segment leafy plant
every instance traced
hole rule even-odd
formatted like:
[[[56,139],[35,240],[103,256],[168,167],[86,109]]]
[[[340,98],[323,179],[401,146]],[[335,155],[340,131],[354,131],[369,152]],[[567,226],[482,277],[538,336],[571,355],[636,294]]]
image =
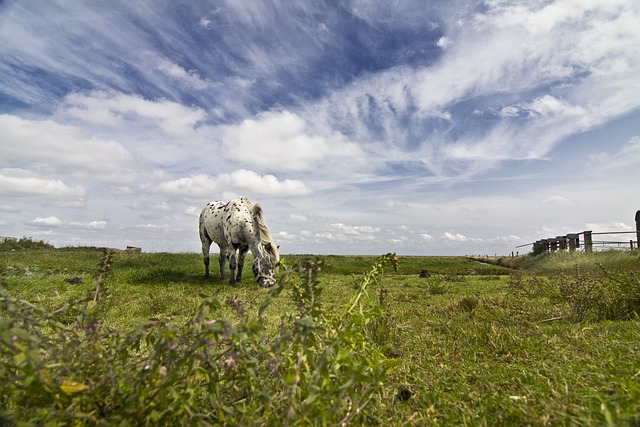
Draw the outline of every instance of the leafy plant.
[[[429,278],[426,284],[426,288],[427,292],[431,295],[443,295],[449,293],[451,289],[449,282],[441,275],[437,275]]]
[[[574,275],[563,274],[558,280],[559,291],[568,303],[573,317],[579,320],[618,320],[634,318],[640,313],[640,274],[635,270],[622,270],[610,271],[601,266],[601,274],[583,273],[577,268]]]
[[[113,253],[105,251],[100,260],[95,288],[84,299],[50,311],[43,310],[0,287],[0,390],[0,420],[6,424],[35,425],[270,425],[339,424],[364,417],[374,403],[389,370],[400,362],[386,357],[372,342],[367,325],[382,314],[369,299],[369,288],[377,283],[386,266],[395,264],[395,255],[389,254],[377,260],[348,304],[339,312],[323,310],[320,297],[322,289],[318,277],[323,265],[316,260],[302,262],[294,269],[286,268],[256,314],[250,314],[242,301],[230,295],[223,304],[212,298],[204,298],[194,316],[184,325],[175,325],[160,319],[149,319],[127,334],[105,327]],[[289,290],[296,305],[296,313],[282,316],[279,329],[271,335],[266,331],[264,314],[269,306],[284,290]],[[75,319],[70,325],[57,320],[62,313]],[[221,314],[225,305],[233,314],[226,317]]]
[[[53,245],[49,244],[49,243],[42,240],[35,240],[31,238],[27,237],[22,238],[17,240],[6,240],[0,244],[0,252],[5,251],[22,251],[38,249],[53,249]]]

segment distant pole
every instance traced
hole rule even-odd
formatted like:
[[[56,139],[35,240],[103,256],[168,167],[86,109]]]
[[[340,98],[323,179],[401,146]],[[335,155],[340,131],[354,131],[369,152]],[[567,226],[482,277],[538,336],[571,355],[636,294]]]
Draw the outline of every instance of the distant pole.
[[[639,248],[640,250],[640,210],[638,210],[635,215],[636,229],[636,248]]]

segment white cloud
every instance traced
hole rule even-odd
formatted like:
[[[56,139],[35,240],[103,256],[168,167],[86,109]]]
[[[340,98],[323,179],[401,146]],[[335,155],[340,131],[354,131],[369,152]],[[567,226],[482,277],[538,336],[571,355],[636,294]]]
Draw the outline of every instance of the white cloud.
[[[522,108],[528,111],[531,116],[542,116],[542,117],[563,115],[561,116],[581,116],[586,114],[586,110],[582,107],[571,105],[565,101],[550,95],[545,95],[535,99],[530,103],[524,104]]]
[[[544,4],[535,3],[488,2],[483,13],[459,13],[452,15],[446,39],[451,41],[437,62],[427,67],[396,67],[358,80],[318,104],[312,116],[346,128],[349,139],[367,144],[378,139],[384,142],[375,152],[397,153],[426,158],[431,172],[445,179],[476,176],[493,169],[501,161],[544,158],[567,136],[593,128],[612,118],[620,116],[640,107],[640,87],[635,83],[640,72],[640,25],[630,25],[630,21],[638,22],[638,10],[628,1],[615,1],[613,5],[576,1]],[[477,101],[486,102],[502,120],[465,127],[466,117],[455,113],[455,106]],[[439,119],[434,133],[425,135],[418,143],[410,139],[413,133],[411,126],[422,127],[420,120],[429,120]],[[491,103],[501,99],[520,99],[530,98],[495,110]],[[410,153],[403,150],[405,143],[411,146]],[[464,25],[454,24],[461,18]]]
[[[594,169],[600,173],[609,173],[629,168],[636,168],[640,163],[640,135],[632,138],[617,152],[611,154],[606,152],[596,153],[589,156],[589,167]]]
[[[92,221],[88,223],[89,228],[94,229],[104,230],[107,226],[107,221],[99,220],[95,221]]]
[[[222,149],[225,156],[240,163],[267,169],[296,171],[321,168],[325,160],[329,158],[357,158],[361,153],[360,149],[354,144],[350,142],[340,133],[333,132],[326,135],[312,134],[304,120],[295,113],[285,111],[281,112],[266,112],[259,114],[256,119],[246,119],[237,125],[221,126],[219,129],[222,135]]]
[[[86,191],[83,187],[77,186],[71,186],[58,179],[48,179],[35,176],[32,174],[23,170],[13,169],[0,169],[0,195],[8,197],[30,197],[46,199],[48,203],[52,203],[61,206],[68,206],[79,207],[84,205],[86,195]]]
[[[273,175],[260,175],[253,171],[240,169],[233,172],[220,174],[214,177],[203,174],[198,174],[164,182],[154,187],[153,191],[169,196],[192,200],[209,200],[224,192],[233,192],[264,197],[287,197],[307,195],[312,192],[302,181],[289,179],[280,180]]]
[[[289,214],[287,221],[289,223],[304,223],[308,220],[306,216],[301,214],[291,213],[293,214]]]
[[[137,126],[144,125],[145,121],[150,126],[155,126],[168,136],[182,138],[192,134],[196,126],[208,116],[201,108],[185,106],[177,102],[164,99],[154,100],[149,100],[137,95],[131,95],[118,92],[106,91],[94,91],[89,93],[77,93],[68,95],[60,112],[64,116],[74,117],[92,123],[105,126],[123,126],[127,123],[131,123],[133,118],[143,119]]]
[[[420,235],[420,239],[424,241],[433,241],[434,237],[427,233],[421,233]]]
[[[515,246],[523,240],[521,238],[515,235],[509,235],[507,236],[500,236],[489,239],[488,240],[489,243],[495,243],[507,245],[511,246]]]
[[[576,203],[572,200],[563,196],[558,195],[554,195],[547,198],[543,200],[543,203],[554,206],[563,206],[567,207],[576,205]]]
[[[294,242],[299,240],[297,236],[289,233],[285,231],[279,231],[276,236],[276,241],[281,242],[279,241]]]
[[[450,241],[457,242],[467,242],[468,238],[462,234],[449,232],[445,232],[443,235],[443,238]]]
[[[192,217],[197,217],[200,215],[202,208],[200,207],[201,208],[194,206],[189,206],[183,211],[184,215]]]
[[[83,222],[71,222],[67,224],[72,227],[83,230],[104,230],[107,228],[108,222],[103,220],[94,220],[96,221],[91,221],[87,223]]]
[[[60,219],[55,216],[50,216],[46,217],[37,217],[31,221],[34,225],[48,227],[56,227],[62,225],[62,221]]]
[[[595,233],[618,232],[626,232],[635,230],[635,228],[627,224],[621,222],[611,221],[612,222],[594,223],[589,223],[585,224],[587,229],[592,231]],[[624,240],[622,237],[620,240]]]
[[[202,80],[197,71],[193,70],[188,71],[179,65],[165,58],[163,58],[158,60],[158,68],[161,72],[183,84],[197,90],[204,90],[210,86],[206,81]]]
[[[280,180],[273,175],[260,175],[255,172],[245,169],[241,169],[228,174],[218,175],[219,182],[223,183],[240,191],[244,191],[253,194],[276,197],[297,196],[311,194],[310,190],[302,181],[289,179]]]
[[[509,106],[501,109],[498,114],[503,117],[517,117],[519,114],[519,108],[515,106]]]
[[[329,234],[336,237],[336,239],[344,241],[365,241],[374,240],[380,231],[381,228],[369,226],[354,226],[341,223],[332,223],[331,227],[333,231]]]
[[[124,180],[130,180],[133,176],[132,168],[134,163],[133,155],[117,141],[97,139],[84,129],[61,124],[51,120],[30,120],[10,115],[0,115],[0,138],[3,142],[0,146],[0,166],[37,168],[45,172],[50,171],[68,176],[80,174],[85,176],[89,173],[93,179],[117,182]]]
[[[444,36],[443,36],[437,41],[436,45],[442,49],[445,49],[450,45],[451,41],[448,37]]]

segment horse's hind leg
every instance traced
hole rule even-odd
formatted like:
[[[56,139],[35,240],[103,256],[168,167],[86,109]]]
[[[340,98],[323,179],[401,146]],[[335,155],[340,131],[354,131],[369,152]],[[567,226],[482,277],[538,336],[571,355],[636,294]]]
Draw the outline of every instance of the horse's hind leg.
[[[245,257],[249,249],[248,246],[243,246],[239,248],[239,251],[237,267],[236,282],[241,282],[242,280],[242,275],[244,264]]]
[[[219,260],[219,264],[220,276],[221,280],[225,280],[226,276],[226,264],[227,256],[226,249],[221,248],[220,251]]]
[[[203,257],[203,261],[205,268],[205,277],[209,277],[209,269],[210,257],[209,253],[210,249],[211,241],[202,235],[201,234],[202,249]]]

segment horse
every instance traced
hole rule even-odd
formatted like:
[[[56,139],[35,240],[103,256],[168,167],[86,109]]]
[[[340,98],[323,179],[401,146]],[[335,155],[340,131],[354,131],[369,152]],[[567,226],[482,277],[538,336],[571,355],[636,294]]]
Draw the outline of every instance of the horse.
[[[249,249],[254,257],[252,269],[256,282],[263,287],[272,287],[275,283],[275,267],[279,260],[278,248],[275,243],[265,221],[262,208],[244,197],[240,197],[228,202],[214,201],[206,204],[199,217],[199,231],[205,268],[205,277],[209,277],[210,247],[212,242],[216,243],[220,250],[219,264],[220,268],[220,277],[223,281],[226,277],[226,260],[229,259],[230,273],[229,282],[232,286],[241,281],[245,257]]]

